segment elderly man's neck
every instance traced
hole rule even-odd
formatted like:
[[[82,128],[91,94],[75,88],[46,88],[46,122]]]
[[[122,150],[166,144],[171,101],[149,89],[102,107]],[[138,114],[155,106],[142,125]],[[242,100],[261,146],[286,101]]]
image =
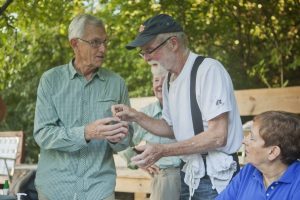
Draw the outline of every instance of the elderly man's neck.
[[[175,61],[178,62],[175,64],[177,64],[173,71],[172,72],[174,75],[174,77],[172,78],[176,79],[176,78],[181,72],[188,58],[189,54],[189,49],[185,49],[187,50],[183,50],[179,53],[178,54],[177,58],[179,58]]]
[[[80,63],[76,62],[76,59],[73,64],[74,64],[75,69],[79,74],[83,75],[86,79],[87,80],[91,80],[92,77],[94,73],[96,73],[99,67],[91,66],[92,65],[87,65]]]

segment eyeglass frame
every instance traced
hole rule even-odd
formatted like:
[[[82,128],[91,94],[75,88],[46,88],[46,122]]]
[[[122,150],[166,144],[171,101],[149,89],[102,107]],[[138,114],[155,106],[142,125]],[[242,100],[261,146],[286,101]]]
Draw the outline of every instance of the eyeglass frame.
[[[167,41],[173,37],[177,37],[175,36],[171,36],[169,37],[161,43],[151,50],[149,52],[149,50],[145,52],[144,53],[141,49],[139,52],[139,54],[142,58],[143,57],[147,54],[149,55],[156,51],[157,50],[165,44],[167,43]]]
[[[107,46],[108,40],[106,39],[103,41],[95,39],[97,40],[90,40],[92,41],[85,40],[81,38],[77,38],[77,39],[87,43],[93,48],[98,48],[102,45]]]

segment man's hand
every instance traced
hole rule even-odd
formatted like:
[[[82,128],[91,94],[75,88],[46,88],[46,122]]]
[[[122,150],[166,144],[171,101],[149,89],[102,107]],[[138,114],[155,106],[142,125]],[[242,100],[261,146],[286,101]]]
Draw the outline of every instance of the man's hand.
[[[131,160],[133,163],[134,164],[141,168],[148,168],[152,166],[155,162],[161,158],[163,154],[163,150],[164,146],[163,144],[147,144],[143,146],[138,146],[134,148],[138,149],[136,150],[143,151],[142,153],[135,156],[131,158]]]
[[[120,119],[116,117],[110,117],[108,118],[100,119],[93,122],[89,124],[85,127],[85,139],[88,141],[92,139],[106,139],[114,143],[121,141],[128,133],[128,123],[123,121],[120,121]],[[118,122],[120,123],[115,123]]]
[[[150,174],[152,177],[154,174],[158,174],[160,169],[157,165],[153,164],[153,165],[147,168],[140,168]]]
[[[137,117],[139,112],[134,109],[129,107],[129,106],[122,104],[118,104],[116,105],[112,105],[111,109],[113,116],[120,118],[121,120],[128,121],[136,121]]]

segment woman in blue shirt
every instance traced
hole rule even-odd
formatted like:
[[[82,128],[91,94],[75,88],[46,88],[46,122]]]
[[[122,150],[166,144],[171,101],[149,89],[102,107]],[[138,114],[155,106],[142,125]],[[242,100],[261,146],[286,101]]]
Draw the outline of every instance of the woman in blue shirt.
[[[227,187],[216,199],[219,200],[232,200],[236,199],[241,200],[260,200],[264,199],[277,200],[300,200],[300,194],[300,120],[299,116],[289,113],[277,111],[269,111],[259,115],[254,118],[252,128],[249,135],[244,140],[246,156],[246,160],[249,164],[243,167],[239,174],[237,175]]]

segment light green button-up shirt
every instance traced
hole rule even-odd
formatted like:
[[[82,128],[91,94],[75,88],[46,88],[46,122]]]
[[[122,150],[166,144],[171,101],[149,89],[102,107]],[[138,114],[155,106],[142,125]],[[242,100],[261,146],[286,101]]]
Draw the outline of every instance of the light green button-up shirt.
[[[129,145],[129,140],[132,133],[132,126],[129,136],[122,140],[122,142],[115,144],[110,143],[106,140],[92,140],[87,144],[84,135],[84,127],[88,124],[96,120],[112,116],[111,107],[114,104],[129,104],[128,92],[123,79],[116,74],[105,69],[101,68],[94,74],[92,79],[88,82],[82,75],[78,74],[71,63],[50,69],[42,75],[38,88],[34,127],[34,137],[37,143],[40,147],[40,155],[35,182],[38,192],[50,200],[71,200],[75,199],[86,200],[102,199],[111,195],[115,189],[116,175],[115,167],[112,152],[123,150]]]
[[[136,123],[133,123],[134,130],[133,143],[134,145],[138,145],[141,141],[145,141],[147,143],[156,143],[163,144],[172,143],[176,142],[176,140],[158,136],[155,135],[150,133]],[[155,163],[158,167],[162,169],[174,167],[179,167],[181,162],[180,158],[176,156],[171,156],[169,157],[164,157],[160,159]],[[162,110],[159,102],[157,101],[141,109],[141,113],[142,112],[156,119],[160,119],[162,115]],[[133,148],[127,148],[126,150],[119,152],[122,158],[126,160],[129,168],[138,168],[131,162],[130,158],[137,154],[131,149]]]

